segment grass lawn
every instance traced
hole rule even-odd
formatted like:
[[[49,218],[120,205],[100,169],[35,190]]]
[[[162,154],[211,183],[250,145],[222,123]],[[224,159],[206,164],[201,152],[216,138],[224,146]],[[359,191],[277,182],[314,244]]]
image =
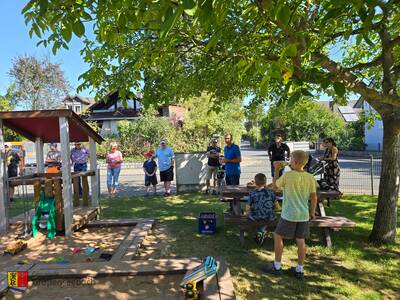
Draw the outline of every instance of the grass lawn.
[[[166,199],[159,197],[120,197],[110,200],[102,199],[102,218],[155,218],[157,222],[155,233],[162,242],[157,244],[152,257],[159,258],[203,257],[208,255],[221,256],[228,262],[238,299],[400,299],[400,226],[398,226],[397,244],[392,246],[374,247],[366,242],[372,226],[376,204],[376,198],[365,196],[346,196],[342,201],[334,201],[330,208],[326,209],[328,215],[343,215],[355,221],[358,227],[352,229],[346,229],[332,233],[334,247],[328,250],[318,239],[319,233],[316,228],[309,244],[306,266],[306,278],[303,283],[287,275],[279,277],[263,274],[260,270],[266,262],[273,260],[273,243],[269,238],[261,248],[254,243],[251,234],[247,239],[245,247],[240,247],[237,228],[224,226],[222,213],[228,205],[220,203],[216,197],[193,193],[173,197]],[[213,236],[205,236],[197,234],[197,217],[200,212],[209,212],[212,211],[218,214],[218,233]],[[296,246],[291,240],[286,246],[283,260],[284,268],[296,264]],[[10,210],[11,217],[23,211],[22,201],[17,200]]]
[[[156,257],[187,257],[222,256],[228,262],[234,282],[235,289],[239,299],[400,299],[400,230],[398,230],[397,244],[392,246],[374,247],[366,242],[371,229],[376,205],[376,198],[365,196],[348,196],[340,201],[335,201],[327,211],[327,215],[343,215],[357,222],[356,229],[344,229],[332,234],[334,248],[327,249],[318,239],[319,230],[314,230],[313,238],[309,243],[306,267],[306,279],[302,283],[286,274],[280,277],[263,274],[260,270],[265,263],[273,259],[273,242],[269,238],[261,248],[252,239],[252,234],[247,239],[245,247],[240,248],[237,228],[224,226],[222,212],[227,208],[226,204],[219,203],[216,197],[193,193],[173,197],[166,199],[159,197],[121,197],[110,200],[102,200],[102,218],[138,218],[151,217],[157,220],[157,227],[165,228],[165,245],[156,250]],[[197,217],[200,212],[209,212],[212,211],[218,214],[218,233],[213,236],[205,236],[197,234]],[[286,246],[283,260],[284,268],[296,264],[296,246],[291,240]]]

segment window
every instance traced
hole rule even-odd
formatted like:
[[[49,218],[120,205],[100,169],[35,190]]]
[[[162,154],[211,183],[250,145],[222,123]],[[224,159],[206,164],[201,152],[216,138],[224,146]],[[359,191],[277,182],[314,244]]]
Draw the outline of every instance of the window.
[[[67,105],[67,109],[68,109],[72,110],[73,108],[73,106],[71,105]]]
[[[75,111],[78,115],[81,111],[81,107],[82,106],[78,105],[76,106],[75,107]]]

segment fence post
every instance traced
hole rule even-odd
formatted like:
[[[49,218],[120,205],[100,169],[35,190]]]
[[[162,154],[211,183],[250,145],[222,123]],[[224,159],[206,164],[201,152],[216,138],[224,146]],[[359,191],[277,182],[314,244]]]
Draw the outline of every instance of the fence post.
[[[370,170],[371,186],[371,193],[373,197],[374,195],[374,182],[373,165],[373,156],[371,153],[370,158]]]

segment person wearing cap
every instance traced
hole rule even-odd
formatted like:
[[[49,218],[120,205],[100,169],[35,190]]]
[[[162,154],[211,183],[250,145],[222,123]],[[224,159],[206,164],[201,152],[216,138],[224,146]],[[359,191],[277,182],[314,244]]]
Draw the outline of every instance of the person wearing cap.
[[[61,163],[61,153],[57,148],[57,144],[55,143],[51,143],[49,144],[50,148],[50,152],[49,150],[46,157],[46,164],[48,168],[47,171],[49,173],[57,173],[60,171]]]
[[[156,195],[157,177],[156,173],[157,169],[157,165],[153,157],[153,151],[150,151],[145,154],[146,160],[143,164],[143,170],[145,174],[145,180],[146,196],[148,196],[150,191],[150,185],[154,186],[153,187],[153,195]]]
[[[207,151],[208,162],[207,163],[206,184],[207,187],[206,192],[208,195],[210,188],[210,180],[213,179],[213,194],[217,194],[216,189],[216,184],[217,172],[219,164],[219,159],[221,151],[221,148],[217,146],[219,141],[215,138],[213,138],[210,145],[208,146]]]
[[[73,168],[74,172],[83,172],[87,171],[87,164],[89,155],[89,151],[84,147],[82,147],[80,142],[76,142],[74,147],[71,151],[70,157],[73,165]],[[82,188],[80,180],[80,177],[78,177],[79,181],[79,195],[82,195]]]
[[[5,156],[7,164],[7,174],[8,178],[14,177],[18,176],[18,168],[23,171],[22,161],[19,154],[15,151],[13,151],[11,143],[8,142],[4,144],[5,152]],[[14,186],[10,186],[9,189],[9,197],[10,201],[14,201],[14,194],[15,190]]]
[[[269,161],[270,159],[271,165],[271,174],[272,178],[275,178],[275,162],[284,162],[290,158],[290,149],[287,144],[283,143],[283,140],[281,135],[276,133],[275,138],[275,142],[269,146],[268,151]],[[279,174],[278,178],[281,177],[284,171],[284,167],[283,167],[279,169]]]
[[[174,161],[175,155],[171,148],[167,146],[166,140],[162,140],[159,147],[156,152],[154,156],[158,159],[158,163],[160,171],[160,181],[164,182],[164,188],[165,190],[164,197],[167,197],[171,195],[171,181],[173,181],[174,175]]]

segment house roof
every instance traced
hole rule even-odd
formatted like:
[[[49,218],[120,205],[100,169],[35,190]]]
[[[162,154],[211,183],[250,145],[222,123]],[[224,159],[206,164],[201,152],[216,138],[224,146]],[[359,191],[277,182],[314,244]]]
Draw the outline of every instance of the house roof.
[[[68,118],[70,142],[84,142],[89,141],[89,137],[93,138],[99,145],[104,139],[85,122],[81,117],[71,110],[65,109],[61,109],[59,110],[24,111],[0,112],[0,118],[5,126],[13,130],[17,133],[22,135],[32,141],[35,141],[36,138],[41,138],[43,142],[48,143],[52,142],[56,143],[60,142],[59,118],[64,117]]]
[[[74,95],[76,96],[69,96],[65,97],[63,101],[62,102],[72,101],[75,102],[79,102],[86,105],[90,105],[94,103],[95,103],[95,101],[93,97],[85,97],[78,95]]]
[[[107,108],[114,104],[121,99],[118,91],[117,91],[110,93],[102,99],[92,104],[88,109],[90,111]],[[139,101],[142,99],[138,97],[132,93],[129,93],[127,96],[128,99],[133,99]]]

